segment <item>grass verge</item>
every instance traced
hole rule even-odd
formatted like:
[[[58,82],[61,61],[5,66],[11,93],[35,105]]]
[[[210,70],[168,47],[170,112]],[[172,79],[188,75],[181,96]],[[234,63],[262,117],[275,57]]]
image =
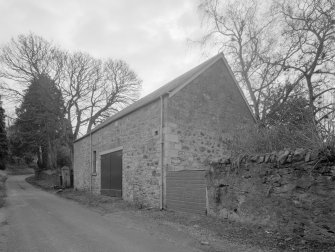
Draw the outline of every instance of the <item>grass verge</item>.
[[[7,175],[5,171],[0,170],[0,208],[2,208],[5,204],[6,190],[5,183],[7,179]]]
[[[31,184],[38,187],[43,188],[41,189],[49,191],[53,191],[55,190],[53,186],[58,185],[58,175],[54,174],[53,175],[49,175],[44,173],[41,173],[39,177],[39,179],[36,179],[35,175],[30,176],[26,178],[26,181]]]
[[[7,251],[7,245],[6,247],[7,242],[8,224],[8,223],[5,212],[2,210],[4,210],[6,194],[6,186],[5,184],[7,177],[6,171],[0,170],[0,251]]]

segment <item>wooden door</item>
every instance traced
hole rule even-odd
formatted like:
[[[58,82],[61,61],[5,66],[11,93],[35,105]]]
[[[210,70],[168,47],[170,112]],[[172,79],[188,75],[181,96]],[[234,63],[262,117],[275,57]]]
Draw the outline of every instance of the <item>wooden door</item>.
[[[118,151],[116,151],[111,153],[105,154],[101,156],[101,194],[102,194],[114,197],[122,197],[122,150]]]

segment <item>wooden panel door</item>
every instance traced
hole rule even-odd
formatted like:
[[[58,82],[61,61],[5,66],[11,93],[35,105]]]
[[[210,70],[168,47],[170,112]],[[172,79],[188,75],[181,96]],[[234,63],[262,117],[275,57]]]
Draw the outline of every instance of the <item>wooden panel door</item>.
[[[110,153],[101,156],[101,194],[102,194],[114,197],[122,197],[122,150]]]

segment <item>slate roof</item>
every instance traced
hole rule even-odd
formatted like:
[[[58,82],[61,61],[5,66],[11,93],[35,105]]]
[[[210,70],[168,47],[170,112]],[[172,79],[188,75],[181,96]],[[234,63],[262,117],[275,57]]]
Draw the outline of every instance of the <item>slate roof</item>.
[[[183,74],[171,81],[161,87],[155,91],[140,99],[122,110],[109,118],[108,119],[91,130],[92,133],[104,127],[117,120],[138,109],[160,98],[163,94],[168,94],[173,91],[181,88],[186,85],[198,76],[216,62],[221,59],[222,59],[230,72],[237,86],[240,91],[242,96],[250,110],[253,116],[254,116],[244,96],[242,91],[237,83],[233,74],[230,69],[226,60],[223,54],[224,53],[220,53],[215,56],[211,58],[199,65]],[[89,135],[90,133],[87,133],[73,142],[75,142]]]

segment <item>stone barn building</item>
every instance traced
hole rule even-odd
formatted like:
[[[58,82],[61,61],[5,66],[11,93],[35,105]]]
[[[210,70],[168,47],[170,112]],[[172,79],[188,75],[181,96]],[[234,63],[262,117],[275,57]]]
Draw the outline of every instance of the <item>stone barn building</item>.
[[[227,152],[223,139],[233,129],[240,124],[254,123],[254,118],[245,98],[232,73],[223,54],[219,54],[182,75],[114,115],[95,128],[91,132],[76,140],[74,144],[74,187],[81,190],[90,190],[94,193],[120,197],[127,201],[141,205],[197,213],[206,213],[205,163],[210,160],[221,156]]]

